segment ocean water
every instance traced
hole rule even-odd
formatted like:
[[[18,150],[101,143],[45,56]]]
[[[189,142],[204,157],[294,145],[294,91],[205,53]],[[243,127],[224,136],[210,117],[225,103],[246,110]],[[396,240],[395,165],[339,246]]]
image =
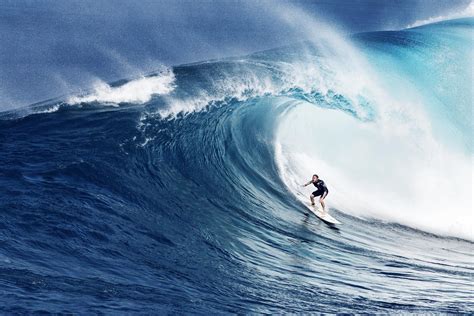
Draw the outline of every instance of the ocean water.
[[[8,313],[198,313],[408,313],[474,313],[474,251],[472,183],[473,18],[462,18],[399,31],[356,34],[349,38],[334,36],[244,56],[166,68],[140,78],[111,83],[99,83],[93,91],[46,101],[0,114],[0,313]],[[310,188],[300,187],[316,172],[330,187],[327,202],[331,213],[344,224],[337,227],[327,226],[308,211]]]

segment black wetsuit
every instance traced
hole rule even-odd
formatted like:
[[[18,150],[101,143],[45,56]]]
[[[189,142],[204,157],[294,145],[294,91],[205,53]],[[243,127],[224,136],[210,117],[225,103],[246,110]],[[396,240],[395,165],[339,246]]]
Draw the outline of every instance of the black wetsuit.
[[[312,182],[313,184],[313,185],[318,189],[311,194],[314,196],[322,196],[326,197],[329,191],[323,180],[317,180],[316,182]]]

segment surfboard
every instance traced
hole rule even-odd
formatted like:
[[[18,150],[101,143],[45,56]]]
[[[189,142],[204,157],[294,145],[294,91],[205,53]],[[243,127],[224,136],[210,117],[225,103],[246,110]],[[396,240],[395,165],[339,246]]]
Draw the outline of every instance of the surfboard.
[[[323,210],[315,206],[310,206],[310,208],[311,212],[315,214],[318,218],[327,223],[333,225],[338,225],[343,224],[329,214],[326,210],[326,212],[321,211]]]

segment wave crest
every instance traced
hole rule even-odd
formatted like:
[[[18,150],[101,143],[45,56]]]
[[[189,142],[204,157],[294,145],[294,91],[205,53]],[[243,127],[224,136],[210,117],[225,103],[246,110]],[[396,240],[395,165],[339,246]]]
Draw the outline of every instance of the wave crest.
[[[173,91],[175,87],[175,76],[171,70],[168,70],[156,75],[140,78],[115,87],[108,84],[102,81],[97,82],[92,93],[82,96],[74,96],[69,98],[66,102],[72,105],[83,103],[98,102],[113,105],[117,105],[123,103],[129,103],[142,104],[150,101],[154,95],[166,95]]]
[[[460,12],[450,13],[452,14],[436,16],[428,18],[429,19],[418,20],[411,24],[406,27],[407,28],[412,28],[425,25],[444,21],[454,19],[470,17],[474,17],[474,1],[472,1],[465,9]]]

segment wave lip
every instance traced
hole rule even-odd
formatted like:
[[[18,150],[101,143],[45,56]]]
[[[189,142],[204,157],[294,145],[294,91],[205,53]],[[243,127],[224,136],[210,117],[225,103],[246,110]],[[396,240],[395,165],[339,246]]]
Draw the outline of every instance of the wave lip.
[[[72,105],[83,103],[94,102],[104,103],[110,105],[117,105],[123,103],[127,103],[142,104],[150,101],[153,96],[158,95],[165,95],[171,93],[174,89],[175,76],[171,70],[168,70],[158,75],[143,77],[126,83],[116,87],[110,85],[102,81],[97,82],[94,87],[94,91],[88,95],[70,97],[66,102]]]

